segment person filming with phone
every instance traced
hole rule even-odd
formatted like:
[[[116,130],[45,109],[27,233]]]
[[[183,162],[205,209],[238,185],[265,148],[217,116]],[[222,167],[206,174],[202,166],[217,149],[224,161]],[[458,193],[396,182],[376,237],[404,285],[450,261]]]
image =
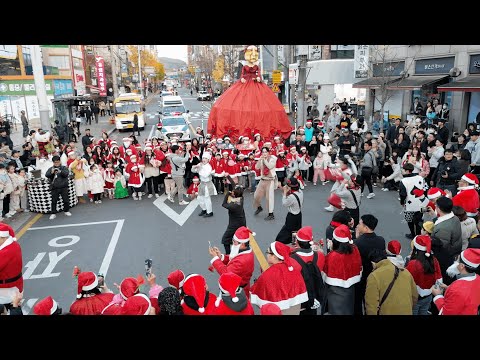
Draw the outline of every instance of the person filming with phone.
[[[63,209],[66,216],[70,216],[72,215],[69,211],[70,206],[69,204],[68,187],[68,183],[69,169],[66,167],[61,165],[60,157],[57,155],[52,158],[53,163],[53,167],[48,169],[45,175],[50,181],[50,186],[52,199],[50,220],[56,219],[57,207],[57,202],[61,196],[63,203]]]
[[[287,180],[286,184],[283,188],[282,205],[286,207],[288,211],[284,225],[278,234],[275,240],[286,244],[292,243],[292,233],[298,231],[302,226],[302,214],[301,210],[303,205],[303,193],[300,189],[300,185],[297,179],[293,177]]]
[[[243,187],[237,186],[233,191],[226,192],[223,202],[222,206],[228,210],[229,220],[227,228],[223,236],[221,241],[224,246],[226,255],[229,255],[232,243],[232,239],[237,229],[243,226],[246,226],[246,219],[244,209]]]

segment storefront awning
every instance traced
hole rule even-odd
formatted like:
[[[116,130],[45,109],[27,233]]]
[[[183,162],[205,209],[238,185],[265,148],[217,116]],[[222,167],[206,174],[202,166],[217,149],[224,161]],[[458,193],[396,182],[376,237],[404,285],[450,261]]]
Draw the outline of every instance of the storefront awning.
[[[438,87],[439,92],[455,91],[472,92],[480,92],[480,76],[468,76],[463,79],[446,84]]]
[[[358,82],[352,85],[352,88],[379,88],[383,86],[383,85],[387,85],[395,82],[401,79],[401,77],[395,76],[387,76],[385,77],[372,77]]]
[[[388,86],[387,89],[392,90],[412,90],[421,89],[423,86],[431,84],[444,79],[450,75],[439,75],[437,76],[411,76],[403,79]]]

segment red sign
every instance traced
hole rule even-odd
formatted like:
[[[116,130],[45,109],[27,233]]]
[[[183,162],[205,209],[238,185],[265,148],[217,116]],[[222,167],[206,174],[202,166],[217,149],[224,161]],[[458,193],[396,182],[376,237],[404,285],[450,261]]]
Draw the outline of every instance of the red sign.
[[[107,96],[107,89],[105,73],[104,62],[104,58],[100,56],[96,56],[95,58],[96,64],[97,82],[99,90],[99,95],[102,96]]]

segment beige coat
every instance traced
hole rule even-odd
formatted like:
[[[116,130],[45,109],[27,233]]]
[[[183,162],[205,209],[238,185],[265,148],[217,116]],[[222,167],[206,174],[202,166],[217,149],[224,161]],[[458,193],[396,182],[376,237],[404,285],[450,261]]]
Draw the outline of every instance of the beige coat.
[[[412,310],[418,299],[418,294],[415,282],[411,274],[407,271],[403,270],[399,274],[388,296],[382,305],[380,311],[380,315],[412,315]],[[365,297],[366,315],[376,315],[379,304],[383,296],[394,277],[395,267],[390,260],[384,259],[376,264],[376,267],[368,277],[367,281]]]

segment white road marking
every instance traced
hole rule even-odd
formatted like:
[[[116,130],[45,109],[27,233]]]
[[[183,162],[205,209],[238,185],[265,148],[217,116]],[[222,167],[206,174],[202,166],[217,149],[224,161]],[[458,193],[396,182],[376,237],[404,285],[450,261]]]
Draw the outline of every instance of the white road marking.
[[[151,130],[147,139],[150,140],[152,138],[155,126],[156,125],[152,125],[152,126]]]
[[[174,221],[180,226],[184,224],[192,214],[198,205],[197,199],[192,200],[179,215],[177,212],[176,212],[169,206],[165,202],[167,195],[163,194],[162,196],[154,201],[153,204],[166,215]]]
[[[101,221],[97,222],[81,223],[73,224],[57,225],[38,227],[28,229],[28,231],[41,230],[69,227],[80,226],[98,225],[102,224],[115,223],[117,224],[115,228],[106,252],[104,258],[100,267],[99,273],[106,275],[111,262],[112,257],[119,239],[119,238],[125,219],[117,219],[119,220]]]
[[[28,315],[33,308],[35,304],[38,300],[38,298],[32,298],[27,300],[25,305],[22,305],[22,311],[24,315]]]

